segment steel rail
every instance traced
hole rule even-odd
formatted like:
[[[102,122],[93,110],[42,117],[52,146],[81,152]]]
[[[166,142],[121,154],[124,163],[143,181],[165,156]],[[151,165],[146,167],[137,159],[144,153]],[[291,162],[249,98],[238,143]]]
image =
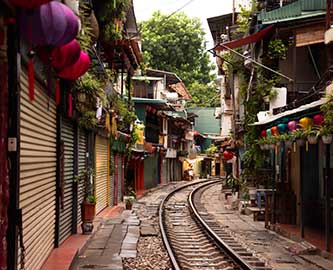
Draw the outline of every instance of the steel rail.
[[[204,181],[192,182],[190,184],[186,184],[182,186],[177,188],[169,193],[162,201],[160,204],[159,209],[159,225],[162,238],[164,245],[165,246],[171,261],[172,266],[174,270],[181,270],[181,268],[178,263],[175,255],[169,242],[166,231],[164,228],[164,220],[163,216],[164,212],[164,206],[170,197],[181,190],[190,186],[196,185],[207,182],[211,183],[211,181],[207,180],[202,180]]]
[[[200,215],[197,209],[193,200],[195,193],[199,191],[202,188],[215,184],[220,181],[216,181],[212,183],[206,183],[201,185],[193,190],[190,194],[188,200],[190,207],[191,210],[195,216],[195,217],[205,229],[208,233],[223,251],[225,251],[228,256],[239,266],[244,270],[254,270],[253,266],[250,265],[242,258],[229,247],[229,245],[224,242],[208,225]]]

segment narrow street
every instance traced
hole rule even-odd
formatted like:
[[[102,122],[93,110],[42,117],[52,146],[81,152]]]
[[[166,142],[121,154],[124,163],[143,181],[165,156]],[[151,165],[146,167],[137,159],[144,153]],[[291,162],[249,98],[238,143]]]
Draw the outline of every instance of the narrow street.
[[[171,264],[164,246],[159,229],[158,214],[159,205],[168,193],[180,186],[189,183],[181,182],[167,185],[156,189],[136,201],[131,211],[126,210],[119,215],[113,218],[104,219],[100,227],[77,256],[72,265],[72,270],[85,269],[113,269],[117,270],[126,269],[172,269]],[[200,201],[206,208],[208,213],[212,215],[232,237],[247,250],[253,253],[261,261],[265,262],[267,267],[278,270],[307,270],[324,269],[329,270],[333,268],[333,262],[318,255],[318,250],[310,244],[303,241],[299,242],[293,241],[264,228],[264,223],[260,221],[253,221],[253,216],[240,214],[238,210],[232,210],[224,198],[226,193],[221,190],[221,183],[208,188],[203,193]]]

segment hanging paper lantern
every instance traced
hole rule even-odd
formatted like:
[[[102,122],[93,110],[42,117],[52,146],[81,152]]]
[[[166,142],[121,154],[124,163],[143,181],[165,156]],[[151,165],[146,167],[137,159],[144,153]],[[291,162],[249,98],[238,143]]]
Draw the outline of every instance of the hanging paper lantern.
[[[279,134],[278,129],[276,126],[273,126],[271,129],[271,133],[274,137],[275,136]]]
[[[287,130],[287,124],[281,124],[283,123],[279,124],[277,125],[279,126],[277,126],[279,134],[282,134],[286,132]]]
[[[295,131],[297,128],[297,122],[295,121],[292,121],[288,122],[288,127],[289,131]]]
[[[266,133],[268,137],[272,136],[271,129],[268,129],[267,128]]]
[[[321,126],[323,124],[324,120],[324,118],[322,114],[318,114],[314,116],[313,119],[313,124],[319,126]]]
[[[301,118],[299,121],[300,126],[304,129],[309,129],[312,125],[312,119],[308,117],[303,117],[305,118]]]
[[[226,151],[223,152],[223,157],[225,160],[229,160],[233,158],[234,157],[233,153],[226,150]]]
[[[31,10],[23,10],[22,13],[21,22],[22,32],[26,39],[34,45],[48,45],[56,47],[67,44],[75,38],[78,33],[79,26],[77,17],[69,7],[59,2],[53,1]]]
[[[82,51],[81,50],[80,57],[76,63],[71,66],[67,67],[60,72],[58,74],[59,77],[65,79],[69,80],[73,80],[73,81],[77,79],[81,76],[88,71],[91,62],[88,54]]]
[[[261,133],[261,137],[266,137],[267,135],[267,134],[266,130],[262,130]]]
[[[52,53],[51,54],[51,66],[55,68],[57,70],[63,70],[63,69],[76,63],[80,57],[81,52],[81,48],[79,42],[75,39],[70,42],[60,47],[53,49]]]
[[[23,8],[29,9],[37,7],[46,3],[50,2],[52,0],[10,0],[10,4],[11,3],[16,6]]]

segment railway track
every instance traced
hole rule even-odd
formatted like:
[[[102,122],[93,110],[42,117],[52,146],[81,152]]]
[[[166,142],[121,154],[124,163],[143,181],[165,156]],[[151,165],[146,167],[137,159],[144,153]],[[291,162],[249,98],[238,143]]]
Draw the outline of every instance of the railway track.
[[[232,236],[221,227],[212,216],[209,215],[200,202],[201,195],[204,189],[212,185],[220,183],[220,181],[204,181],[206,182],[193,183],[179,188],[170,193],[161,203],[159,211],[159,220],[162,237],[174,269],[214,269],[233,270],[237,269],[242,270],[271,270],[268,267],[245,248],[234,240]]]

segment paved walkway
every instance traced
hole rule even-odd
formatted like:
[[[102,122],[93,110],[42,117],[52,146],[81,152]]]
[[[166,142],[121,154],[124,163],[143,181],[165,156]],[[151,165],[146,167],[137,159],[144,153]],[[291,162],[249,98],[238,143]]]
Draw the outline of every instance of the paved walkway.
[[[269,230],[265,229],[264,222],[253,221],[253,216],[241,215],[238,210],[232,210],[225,199],[225,194],[221,192],[221,186],[215,186],[206,190],[203,194],[202,201],[210,214],[214,215],[217,220],[241,243],[250,251],[255,253],[257,257],[266,262],[274,269],[279,270],[316,270],[320,269],[333,270],[333,261],[328,260],[316,254],[317,249],[313,246],[305,241],[295,242]]]

